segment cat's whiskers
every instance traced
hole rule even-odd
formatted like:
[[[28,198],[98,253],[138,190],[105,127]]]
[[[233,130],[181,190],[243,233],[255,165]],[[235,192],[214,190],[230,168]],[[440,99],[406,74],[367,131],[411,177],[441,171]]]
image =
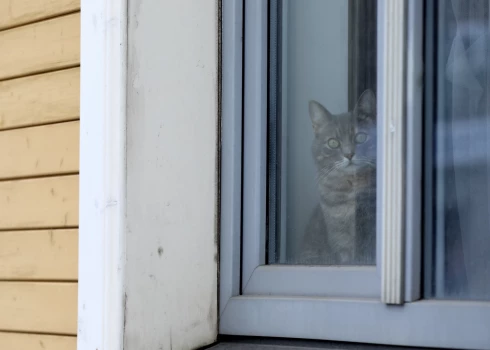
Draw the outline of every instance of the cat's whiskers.
[[[338,169],[341,165],[342,165],[343,161],[336,161],[331,168],[327,169],[327,172],[326,170],[325,175],[327,175],[334,170]]]
[[[371,160],[371,158],[360,156],[362,157],[356,157],[356,162],[366,164],[373,167],[376,167],[376,165],[375,161]]]
[[[331,172],[343,166],[345,162],[343,159],[342,161],[338,161],[334,162],[333,166],[332,166],[328,168],[327,167],[320,169],[320,170],[317,175],[317,182],[319,182],[325,180]]]
[[[324,167],[321,169],[319,169],[317,176],[319,176],[325,173],[327,173],[334,169],[341,161],[335,161],[332,166],[328,167]]]
[[[344,168],[349,165],[351,161],[347,159],[343,159],[341,162],[342,167],[344,167]]]

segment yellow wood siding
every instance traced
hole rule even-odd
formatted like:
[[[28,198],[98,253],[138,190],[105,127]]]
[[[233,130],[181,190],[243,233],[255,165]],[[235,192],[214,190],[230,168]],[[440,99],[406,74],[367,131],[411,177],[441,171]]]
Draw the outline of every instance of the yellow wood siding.
[[[51,177],[21,180],[7,181],[0,182],[0,222],[0,230],[35,228],[55,228],[72,227],[78,225],[78,175],[67,176]]]
[[[78,229],[59,229],[57,230],[40,230],[18,231],[0,231],[0,255],[1,259],[0,270],[0,280],[47,280],[51,281],[60,280],[65,280],[76,281],[78,274]]]
[[[77,119],[79,118],[80,72],[80,68],[73,68],[59,71],[0,82],[0,130],[4,129],[36,125]]]
[[[80,48],[80,14],[76,13],[28,25],[7,30],[0,32],[0,79],[4,79],[74,66],[79,64]]]
[[[80,0],[0,0],[0,349],[17,350],[76,350],[78,255],[78,184],[79,160],[80,4]]]
[[[0,327],[1,331],[20,331],[38,333],[50,333],[75,335],[77,328],[77,283],[29,282],[1,282],[0,287]]]
[[[0,169],[0,179],[5,179],[19,177],[71,173],[77,172],[79,167],[79,121],[71,122],[5,131],[0,134],[0,163],[2,166]]]
[[[7,350],[76,350],[76,336],[57,336],[34,334],[10,333],[0,332],[0,349]]]
[[[0,30],[3,29],[41,20],[52,17],[76,11],[80,9],[80,0],[4,0],[0,2]]]

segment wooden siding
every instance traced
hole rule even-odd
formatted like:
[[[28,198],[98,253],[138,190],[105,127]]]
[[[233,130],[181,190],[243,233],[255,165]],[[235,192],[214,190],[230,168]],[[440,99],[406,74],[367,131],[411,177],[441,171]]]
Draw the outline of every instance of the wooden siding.
[[[0,332],[0,349],[7,350],[76,350],[76,336],[58,336],[34,334],[12,333]]]
[[[80,0],[0,0],[0,98],[0,349],[19,350],[76,350],[77,316],[78,243],[78,180],[79,164],[80,24]]]
[[[5,331],[18,331],[38,333],[50,333],[75,335],[77,327],[77,283],[23,282],[2,282],[0,285],[0,317],[0,330]]]
[[[49,18],[76,11],[80,9],[80,0],[8,0],[0,1],[0,30]]]
[[[80,61],[80,14],[76,13],[28,25],[7,30],[0,32],[0,80],[57,69],[78,65]]]
[[[23,78],[8,80],[0,82],[0,130],[19,127],[38,125],[69,120],[74,120],[79,118],[80,68],[73,68],[45,74],[40,74]]]
[[[55,228],[72,227],[78,225],[78,175],[67,176],[51,177],[22,180],[6,181],[0,182],[0,225],[0,230],[46,228]]]
[[[28,128],[5,131],[0,133],[0,163],[2,166],[0,169],[0,179],[5,179],[19,177],[47,175],[71,173],[77,172],[79,168],[79,121],[71,122]]]
[[[59,230],[0,231],[0,280],[47,280],[51,281],[60,280],[65,280],[76,281],[78,274],[78,229]]]

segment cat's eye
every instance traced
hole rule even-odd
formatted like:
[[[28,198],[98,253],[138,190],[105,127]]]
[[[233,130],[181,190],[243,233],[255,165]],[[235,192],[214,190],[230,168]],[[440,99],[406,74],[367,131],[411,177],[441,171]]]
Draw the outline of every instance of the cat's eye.
[[[356,134],[354,139],[355,143],[360,144],[366,142],[367,138],[367,134],[363,132],[360,132]]]
[[[340,143],[337,139],[333,138],[332,138],[327,141],[327,143],[328,147],[332,149],[337,149],[340,145]]]

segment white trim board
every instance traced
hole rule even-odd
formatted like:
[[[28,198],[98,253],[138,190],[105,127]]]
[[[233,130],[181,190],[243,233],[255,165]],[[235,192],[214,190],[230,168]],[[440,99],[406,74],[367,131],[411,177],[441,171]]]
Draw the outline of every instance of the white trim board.
[[[81,71],[80,134],[79,261],[78,330],[77,350],[92,350],[96,349],[113,350],[123,349],[124,305],[124,273],[125,251],[124,237],[125,225],[125,158],[127,43],[127,0],[104,0],[102,1],[81,1]]]
[[[81,48],[80,215],[78,328],[78,350],[112,350],[196,348],[215,342],[217,334],[217,214],[218,84],[219,2],[186,0],[163,2],[151,2],[119,0],[82,1]]]
[[[218,227],[218,119],[219,3],[215,1],[180,0],[176,1],[130,1],[128,9],[128,33],[127,156],[127,212],[125,286],[126,304],[126,321],[124,331],[124,350],[149,349],[194,349],[211,344],[216,340],[218,311],[217,295]]]

